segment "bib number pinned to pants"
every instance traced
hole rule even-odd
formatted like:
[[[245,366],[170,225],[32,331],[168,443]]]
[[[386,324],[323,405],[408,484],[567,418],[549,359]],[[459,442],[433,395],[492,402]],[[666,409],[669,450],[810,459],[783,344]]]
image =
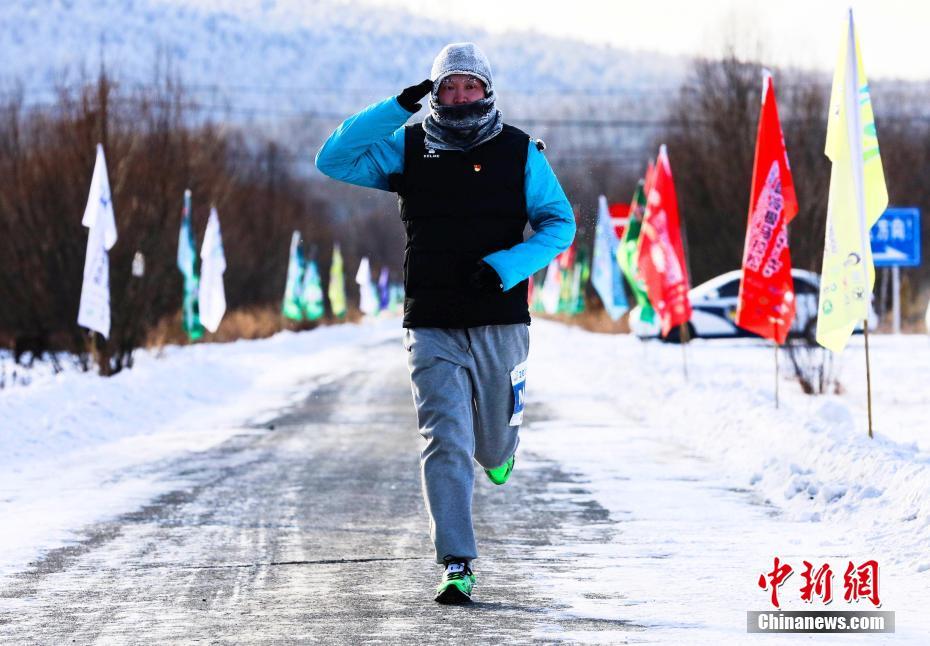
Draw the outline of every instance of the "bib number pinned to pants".
[[[525,361],[515,366],[511,373],[510,372],[514,398],[513,412],[509,422],[509,426],[517,426],[522,423],[525,401],[525,383],[527,362]]]

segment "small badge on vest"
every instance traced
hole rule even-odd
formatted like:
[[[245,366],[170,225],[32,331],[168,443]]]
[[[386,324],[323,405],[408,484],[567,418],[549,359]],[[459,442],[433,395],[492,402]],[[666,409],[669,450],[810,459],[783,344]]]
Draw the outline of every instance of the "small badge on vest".
[[[439,155],[435,149],[427,147],[423,155],[423,159],[438,159]]]
[[[474,164],[473,166],[474,172],[480,172],[482,168],[481,164]]]

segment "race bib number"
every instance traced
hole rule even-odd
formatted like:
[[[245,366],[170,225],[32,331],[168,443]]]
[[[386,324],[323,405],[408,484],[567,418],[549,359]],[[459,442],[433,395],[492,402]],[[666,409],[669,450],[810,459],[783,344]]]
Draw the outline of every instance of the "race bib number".
[[[517,426],[522,423],[525,401],[525,389],[526,369],[527,363],[524,361],[516,366],[511,372],[511,380],[514,398],[513,412],[509,424],[511,426]]]

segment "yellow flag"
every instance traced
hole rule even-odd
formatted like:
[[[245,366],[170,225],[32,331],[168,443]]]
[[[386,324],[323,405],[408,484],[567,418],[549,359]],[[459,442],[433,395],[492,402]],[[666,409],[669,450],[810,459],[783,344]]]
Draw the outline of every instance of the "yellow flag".
[[[346,315],[346,299],[344,283],[343,266],[343,259],[339,245],[335,243],[332,255],[328,293],[333,316],[342,317]]]
[[[855,32],[852,13],[850,9],[833,80],[825,153],[832,163],[816,340],[819,344],[837,353],[844,348],[856,324],[867,319],[875,276],[870,245],[869,230],[887,207],[888,199],[868,85]]]

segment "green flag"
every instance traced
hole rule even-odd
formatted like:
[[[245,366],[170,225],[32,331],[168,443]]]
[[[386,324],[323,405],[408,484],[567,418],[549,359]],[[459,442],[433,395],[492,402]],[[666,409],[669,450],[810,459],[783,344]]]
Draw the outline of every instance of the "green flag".
[[[177,255],[177,265],[184,278],[184,288],[182,318],[182,325],[190,340],[196,340],[201,338],[205,331],[199,320],[199,305],[198,301],[199,287],[199,278],[196,265],[197,255],[194,242],[191,218],[191,191],[187,189],[184,194]]]
[[[584,311],[584,290],[590,278],[590,262],[587,251],[583,249],[579,249],[573,270],[571,295],[569,313],[574,314],[578,314]]]
[[[323,294],[320,277],[316,262],[312,260],[307,263],[304,275],[304,282],[302,294],[303,300],[303,310],[306,319],[312,321],[321,318],[324,314]]]
[[[544,280],[543,275],[539,272],[537,272],[534,277],[534,288],[532,294],[532,301],[530,305],[530,310],[534,312],[545,312],[545,308],[543,303],[544,285]]]
[[[299,231],[293,231],[290,247],[288,268],[285,291],[282,307],[282,313],[286,318],[300,322],[303,318],[303,307],[304,263],[301,238]]]
[[[404,289],[402,284],[391,284],[389,290],[389,303],[388,310],[393,313],[403,314],[404,305]]]
[[[574,309],[573,293],[575,260],[576,254],[574,245],[567,252],[563,252],[559,257],[559,271],[560,275],[558,308],[556,313],[565,314],[571,314]]]
[[[636,310],[641,321],[645,323],[654,323],[655,313],[648,299],[645,284],[638,275],[637,266],[638,243],[642,221],[646,205],[646,197],[644,191],[644,181],[640,179],[631,203],[629,218],[617,252],[617,261],[632,291],[637,304]]]
[[[339,245],[334,245],[330,273],[330,277],[328,289],[328,295],[330,302],[332,314],[336,317],[344,317],[346,313],[346,300],[343,269],[343,260]]]

